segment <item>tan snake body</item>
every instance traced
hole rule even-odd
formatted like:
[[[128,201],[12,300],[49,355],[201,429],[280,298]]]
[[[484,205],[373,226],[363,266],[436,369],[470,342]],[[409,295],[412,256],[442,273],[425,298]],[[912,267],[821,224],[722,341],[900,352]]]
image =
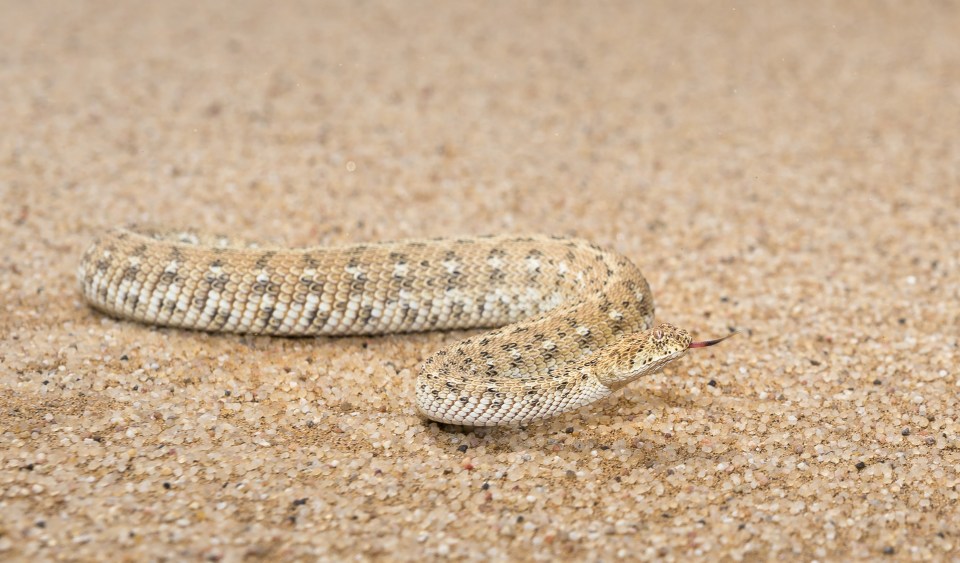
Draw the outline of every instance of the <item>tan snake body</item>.
[[[96,308],[114,316],[152,324],[209,331],[291,336],[380,334],[418,331],[502,327],[451,345],[424,361],[416,385],[417,408],[430,419],[459,425],[486,426],[535,421],[575,409],[606,396],[640,376],[654,372],[692,348],[714,343],[694,343],[685,330],[664,324],[653,329],[654,303],[648,284],[637,267],[621,255],[578,239],[537,236],[503,236],[411,241],[297,249],[249,247],[219,236],[131,227],[108,231],[85,252],[78,271],[84,297]]]

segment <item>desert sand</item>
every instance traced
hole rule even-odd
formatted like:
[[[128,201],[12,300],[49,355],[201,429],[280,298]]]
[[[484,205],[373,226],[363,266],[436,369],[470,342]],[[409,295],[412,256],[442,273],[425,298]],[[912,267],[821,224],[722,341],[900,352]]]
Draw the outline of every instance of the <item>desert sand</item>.
[[[602,560],[942,560],[960,557],[960,9],[953,2],[645,2],[345,3],[177,2],[2,2],[0,63],[0,559],[19,560]],[[657,298],[658,318],[685,327],[700,339],[742,332],[576,413],[530,426],[469,431],[428,423],[417,415],[412,387],[420,361],[468,332],[300,339],[208,334],[117,321],[90,309],[81,299],[75,272],[82,251],[104,229],[132,222],[199,228],[295,246],[460,235],[539,232],[584,237],[625,254],[643,268]]]

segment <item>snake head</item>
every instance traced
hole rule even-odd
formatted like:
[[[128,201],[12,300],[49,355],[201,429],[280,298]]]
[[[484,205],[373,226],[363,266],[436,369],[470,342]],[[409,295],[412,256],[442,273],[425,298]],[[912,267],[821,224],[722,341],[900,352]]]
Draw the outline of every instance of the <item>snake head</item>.
[[[701,348],[715,345],[732,335],[712,340],[694,342],[689,332],[673,325],[664,323],[645,331],[626,336],[607,350],[599,352],[602,367],[597,372],[597,378],[606,386],[612,389],[617,389],[640,377],[655,373],[671,362],[683,356],[692,348]]]

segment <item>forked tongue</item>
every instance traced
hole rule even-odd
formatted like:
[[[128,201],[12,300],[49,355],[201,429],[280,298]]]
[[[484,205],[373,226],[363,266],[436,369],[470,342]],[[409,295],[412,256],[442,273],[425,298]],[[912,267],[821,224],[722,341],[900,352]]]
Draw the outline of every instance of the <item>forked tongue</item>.
[[[734,332],[722,337],[710,340],[700,341],[691,343],[687,348],[700,348],[712,346],[717,344],[737,334],[737,332]]]

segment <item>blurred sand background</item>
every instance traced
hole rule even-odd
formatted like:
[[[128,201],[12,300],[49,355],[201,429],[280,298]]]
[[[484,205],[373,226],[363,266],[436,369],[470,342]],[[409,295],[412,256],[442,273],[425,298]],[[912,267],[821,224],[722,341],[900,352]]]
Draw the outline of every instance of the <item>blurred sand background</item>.
[[[945,559],[958,556],[960,480],[960,5],[954,2],[502,2],[472,4],[412,2],[5,2],[0,13],[0,560],[239,560],[464,558],[471,560]],[[412,386],[420,360],[464,333],[297,340],[201,334],[114,321],[87,308],[80,299],[75,271],[82,249],[104,228],[136,221],[208,229],[297,245],[470,234],[539,232],[580,235],[623,252],[643,268],[657,297],[659,316],[707,339],[737,328],[744,333],[576,413],[531,427],[463,432],[426,423],[416,416]]]

